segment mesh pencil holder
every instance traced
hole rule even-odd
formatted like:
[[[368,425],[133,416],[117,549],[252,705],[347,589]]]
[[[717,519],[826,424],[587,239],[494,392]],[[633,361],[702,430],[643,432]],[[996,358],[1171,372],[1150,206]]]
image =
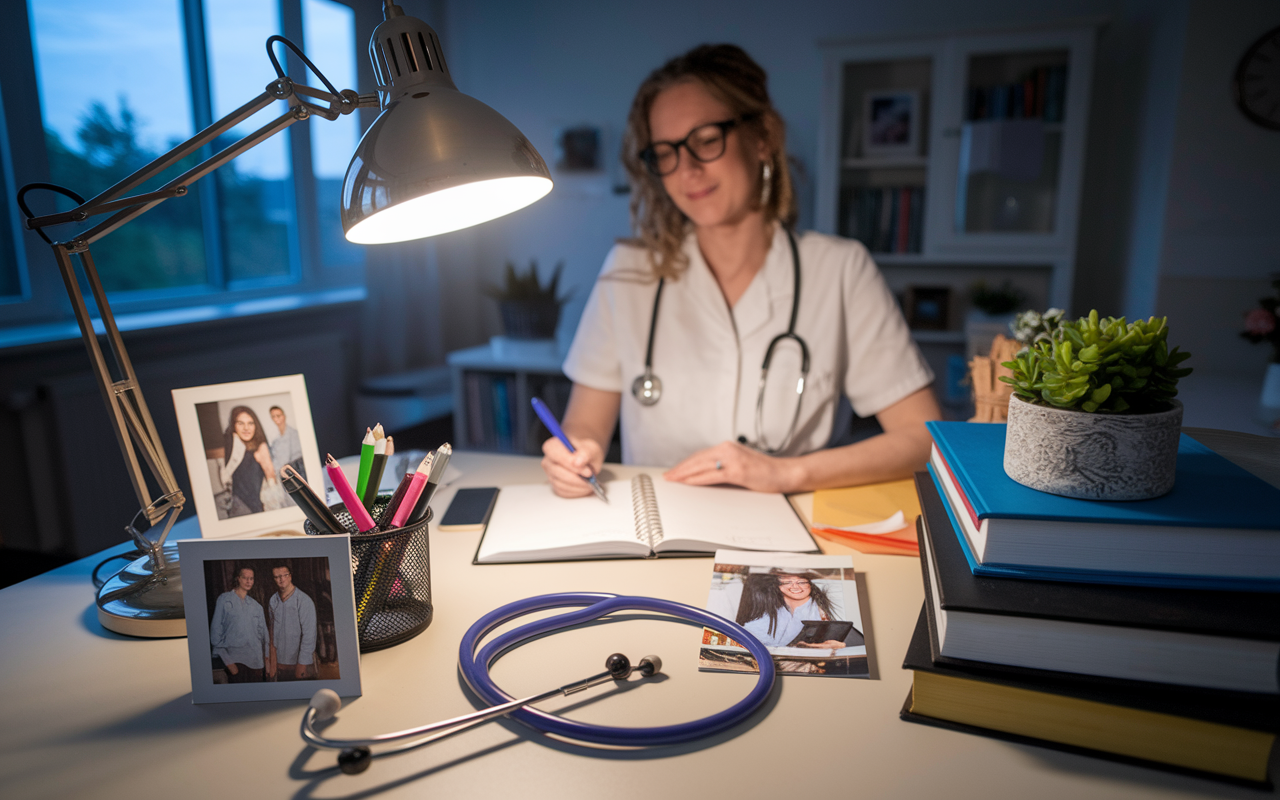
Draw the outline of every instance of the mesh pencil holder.
[[[376,533],[351,535],[351,559],[360,652],[370,652],[393,646],[409,640],[429,626],[433,613],[430,592],[430,575],[428,527],[432,514],[431,509],[419,523]],[[344,504],[336,504],[330,509],[349,531],[356,529]],[[371,513],[376,520],[389,501],[390,497],[379,497]],[[321,535],[308,519],[303,527],[308,535]]]

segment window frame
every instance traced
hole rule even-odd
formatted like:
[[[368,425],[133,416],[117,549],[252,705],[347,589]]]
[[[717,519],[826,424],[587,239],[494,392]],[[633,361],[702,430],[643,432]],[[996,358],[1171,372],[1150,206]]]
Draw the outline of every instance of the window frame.
[[[196,309],[204,306],[230,308],[275,307],[282,303],[253,303],[275,299],[286,305],[308,305],[327,296],[351,299],[354,289],[363,294],[365,265],[325,267],[320,256],[322,215],[332,214],[332,220],[322,224],[337,224],[337,209],[318,209],[317,184],[312,165],[311,126],[331,123],[317,116],[294,124],[275,136],[288,136],[292,184],[293,221],[291,226],[290,269],[287,275],[230,280],[221,251],[222,235],[216,176],[209,175],[192,185],[201,198],[207,274],[205,283],[180,287],[112,292],[110,298],[115,316]],[[25,36],[11,36],[12,47],[0,48],[0,82],[7,113],[0,113],[0,158],[7,158],[8,174],[13,187],[50,179],[28,0],[7,0],[14,29],[27,31]],[[73,338],[74,318],[51,248],[36,234],[22,229],[21,216],[10,192],[11,219],[0,221],[18,229],[15,249],[24,295],[0,298],[0,335],[0,349],[5,338],[25,340],[22,327],[49,329],[49,339]],[[218,0],[173,0],[179,4],[194,131],[213,123],[203,4]],[[277,0],[282,34],[305,50],[302,0]],[[370,72],[361,59],[361,11],[354,0],[329,0],[353,10],[353,46],[359,83],[366,84]],[[308,83],[304,64],[290,52],[285,61],[286,73],[298,83]],[[274,78],[264,47],[262,56],[263,86]],[[70,227],[54,227],[45,232],[56,241],[67,238]],[[368,114],[356,114],[361,135],[373,118]],[[165,202],[189,202],[189,198],[175,198]],[[98,263],[101,272],[114,266]]]

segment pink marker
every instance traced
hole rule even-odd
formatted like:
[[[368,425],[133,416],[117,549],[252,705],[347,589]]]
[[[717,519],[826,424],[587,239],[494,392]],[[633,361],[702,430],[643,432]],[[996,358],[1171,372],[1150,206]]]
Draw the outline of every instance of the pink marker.
[[[403,497],[391,523],[392,528],[401,528],[409,517],[427,482],[434,456],[434,453],[428,453],[417,469],[408,488]]]
[[[366,532],[376,527],[376,523],[368,513],[350,485],[341,467],[332,456],[327,454],[326,469],[335,488],[338,492],[360,533]]]

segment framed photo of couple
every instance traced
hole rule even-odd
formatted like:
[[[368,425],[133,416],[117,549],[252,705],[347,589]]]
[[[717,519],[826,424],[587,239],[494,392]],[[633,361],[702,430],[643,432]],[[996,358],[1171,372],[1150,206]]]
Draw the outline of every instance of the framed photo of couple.
[[[321,464],[303,375],[289,376],[178,389],[172,392],[194,502],[203,538],[218,538],[269,534],[276,531],[302,534],[303,513],[286,493],[280,480],[280,469],[291,464],[319,493],[323,493]]]
[[[178,541],[183,573],[183,592],[194,703],[248,701],[310,698],[316,691],[326,687],[345,697],[361,695],[359,652],[348,535],[220,540],[192,539]]]

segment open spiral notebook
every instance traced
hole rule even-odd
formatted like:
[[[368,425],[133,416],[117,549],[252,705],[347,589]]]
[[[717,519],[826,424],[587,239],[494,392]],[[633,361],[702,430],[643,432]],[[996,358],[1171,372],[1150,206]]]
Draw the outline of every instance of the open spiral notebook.
[[[642,474],[631,479],[605,482],[609,504],[590,496],[571,500],[555,496],[548,484],[503,486],[473,562],[478,564],[622,558],[643,558],[712,555],[717,548],[817,553],[816,544],[783,495],[759,493],[737,488],[687,486]]]

